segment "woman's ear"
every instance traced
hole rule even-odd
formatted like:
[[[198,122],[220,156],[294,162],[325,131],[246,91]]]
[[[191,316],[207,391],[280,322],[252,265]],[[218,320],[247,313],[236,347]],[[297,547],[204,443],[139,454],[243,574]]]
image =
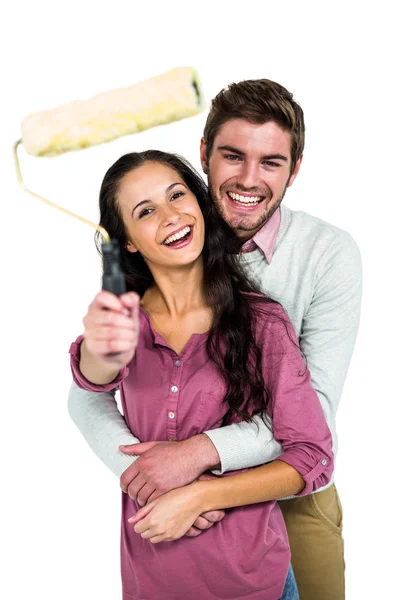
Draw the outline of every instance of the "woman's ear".
[[[131,242],[127,242],[126,246],[125,244],[125,249],[129,252],[134,253],[138,251],[138,250]]]

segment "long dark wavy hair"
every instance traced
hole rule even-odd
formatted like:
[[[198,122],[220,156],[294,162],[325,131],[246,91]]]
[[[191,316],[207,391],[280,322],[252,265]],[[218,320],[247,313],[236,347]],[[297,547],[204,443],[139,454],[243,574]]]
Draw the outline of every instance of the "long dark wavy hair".
[[[132,253],[125,249],[128,239],[117,198],[121,181],[126,174],[148,162],[164,164],[176,171],[197,199],[205,221],[205,241],[203,251],[204,286],[207,304],[213,309],[213,320],[207,342],[207,351],[226,383],[227,389],[224,401],[228,406],[222,424],[226,425],[236,417],[248,421],[252,420],[251,414],[262,412],[266,423],[271,424],[266,411],[270,400],[270,394],[263,380],[261,354],[255,338],[255,317],[262,305],[276,303],[262,293],[255,283],[250,280],[242,268],[237,257],[239,242],[230,228],[217,213],[209,196],[207,186],[201,177],[186,160],[177,155],[155,150],[148,150],[138,153],[129,153],[117,160],[106,173],[101,186],[99,199],[100,215],[100,225],[106,229],[111,238],[118,241],[121,255],[121,266],[126,278],[127,289],[137,292],[141,297],[154,281],[150,270],[139,252]],[[101,254],[101,235],[96,233],[96,245]]]

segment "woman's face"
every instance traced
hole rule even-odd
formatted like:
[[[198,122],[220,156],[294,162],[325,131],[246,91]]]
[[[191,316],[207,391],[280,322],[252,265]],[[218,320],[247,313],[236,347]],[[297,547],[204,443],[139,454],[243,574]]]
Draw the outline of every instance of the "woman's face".
[[[131,252],[140,252],[150,268],[153,266],[176,267],[192,264],[200,257],[204,244],[204,220],[196,198],[186,185],[179,173],[169,166],[154,162],[148,162],[124,176],[121,182],[117,199],[121,209],[122,216],[129,240],[126,249]]]

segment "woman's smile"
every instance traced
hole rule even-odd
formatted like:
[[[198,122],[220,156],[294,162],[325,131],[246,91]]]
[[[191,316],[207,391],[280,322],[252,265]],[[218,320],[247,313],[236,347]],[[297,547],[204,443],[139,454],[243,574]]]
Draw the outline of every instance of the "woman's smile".
[[[180,249],[190,244],[193,239],[193,232],[194,226],[187,225],[180,228],[176,231],[171,234],[166,238],[162,244],[168,248],[174,250]]]

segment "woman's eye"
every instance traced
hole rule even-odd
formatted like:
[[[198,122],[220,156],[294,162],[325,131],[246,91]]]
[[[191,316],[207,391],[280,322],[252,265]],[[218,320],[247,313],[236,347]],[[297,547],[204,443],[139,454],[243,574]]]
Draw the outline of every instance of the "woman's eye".
[[[139,215],[139,219],[143,218],[142,217],[152,213],[153,211],[154,210],[150,208],[146,208],[142,210]]]
[[[171,200],[174,200],[184,195],[184,192],[180,191],[179,192],[175,192],[171,197]]]

